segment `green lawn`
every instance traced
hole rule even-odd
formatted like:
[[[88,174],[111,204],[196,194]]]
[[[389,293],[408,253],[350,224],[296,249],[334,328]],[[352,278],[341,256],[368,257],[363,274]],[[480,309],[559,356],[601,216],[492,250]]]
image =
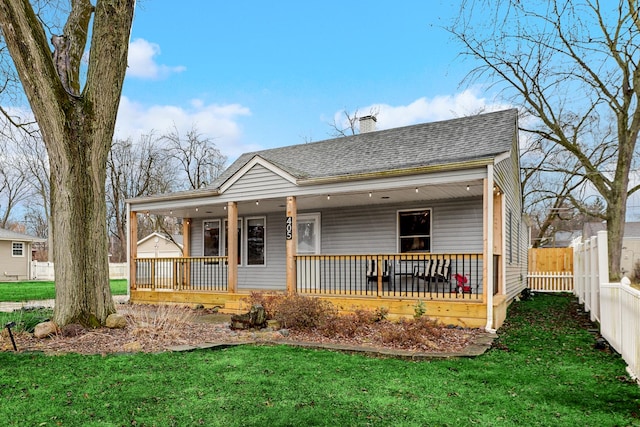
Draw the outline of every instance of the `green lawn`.
[[[640,388],[625,376],[625,365],[617,355],[594,349],[594,338],[586,329],[584,318],[575,318],[576,306],[573,297],[538,295],[531,301],[514,303],[510,308],[507,322],[494,349],[478,358],[414,362],[279,346],[247,346],[215,351],[203,350],[185,353],[139,354],[96,356],[0,353],[0,425],[118,426],[122,425],[153,426],[311,426],[621,426],[640,425]]]
[[[18,302],[34,300],[51,299],[55,298],[55,286],[53,281],[23,281],[21,282],[0,282],[0,302]],[[111,291],[113,295],[127,295],[127,280],[110,280]]]

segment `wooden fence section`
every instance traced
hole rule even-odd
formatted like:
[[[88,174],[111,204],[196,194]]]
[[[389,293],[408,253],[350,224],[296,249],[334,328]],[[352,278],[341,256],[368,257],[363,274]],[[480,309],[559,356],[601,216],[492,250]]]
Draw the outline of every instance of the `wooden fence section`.
[[[570,292],[574,291],[573,272],[528,272],[528,286],[532,291],[551,292]]]
[[[569,247],[570,248],[533,248],[529,249],[528,258],[528,271],[533,272],[573,272],[573,248]]]
[[[573,256],[574,252],[573,248],[530,248],[528,256],[528,287],[532,290],[546,292],[572,292],[574,289],[573,272]]]

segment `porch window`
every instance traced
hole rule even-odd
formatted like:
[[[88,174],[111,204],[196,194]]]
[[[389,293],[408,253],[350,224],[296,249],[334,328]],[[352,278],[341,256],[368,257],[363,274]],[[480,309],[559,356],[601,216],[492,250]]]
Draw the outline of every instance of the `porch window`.
[[[220,252],[220,222],[217,220],[210,220],[206,221],[203,221],[203,249],[204,256],[219,256]]]
[[[242,265],[242,227],[243,219],[239,217],[237,225],[237,253],[238,265]],[[228,232],[228,221],[224,219],[224,255],[228,257],[228,238],[227,240]]]
[[[264,216],[259,218],[247,218],[247,265],[265,265],[265,220]]]
[[[22,242],[12,242],[12,256],[15,257],[23,257],[24,255],[24,243]]]
[[[400,253],[411,252],[431,252],[431,209],[419,209],[421,210],[403,211],[398,212],[398,242]]]

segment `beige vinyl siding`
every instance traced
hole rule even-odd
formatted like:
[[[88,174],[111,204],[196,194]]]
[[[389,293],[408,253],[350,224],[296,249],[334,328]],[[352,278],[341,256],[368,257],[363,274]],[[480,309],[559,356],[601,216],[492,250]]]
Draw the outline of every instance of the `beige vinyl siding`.
[[[7,280],[15,280],[15,275],[18,275],[20,280],[29,279],[29,265],[31,257],[31,244],[28,242],[23,242],[23,256],[12,256],[12,244],[15,242],[21,242],[18,240],[8,241],[0,241],[0,281]],[[13,277],[9,277],[4,274],[13,276]]]

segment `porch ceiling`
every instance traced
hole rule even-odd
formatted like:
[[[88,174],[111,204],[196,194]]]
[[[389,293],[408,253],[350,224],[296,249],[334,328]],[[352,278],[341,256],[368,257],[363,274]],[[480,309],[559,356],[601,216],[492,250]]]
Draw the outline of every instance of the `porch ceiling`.
[[[394,203],[395,204],[416,201],[427,201],[445,199],[457,199],[483,196],[482,181],[473,181],[451,184],[427,185],[416,187],[387,190],[380,190],[349,192],[343,192],[327,194],[297,195],[297,202],[298,211],[310,211],[347,206],[365,206]],[[226,211],[227,199],[218,203],[196,205],[190,201],[189,206],[185,206],[185,201],[175,203],[173,207],[166,206],[159,209],[148,209],[148,213],[183,218],[206,218],[227,216]],[[238,211],[241,216],[261,215],[267,213],[285,211],[286,197],[267,199],[256,199],[238,202]]]

